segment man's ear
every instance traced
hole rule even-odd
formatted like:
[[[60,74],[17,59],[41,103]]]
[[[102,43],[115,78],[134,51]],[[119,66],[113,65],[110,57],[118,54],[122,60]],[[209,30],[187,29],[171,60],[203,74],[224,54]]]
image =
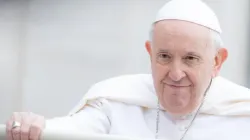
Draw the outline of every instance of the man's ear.
[[[214,71],[213,77],[215,77],[219,74],[219,70],[220,71],[223,64],[226,60],[228,56],[228,52],[227,49],[223,48],[220,48],[217,52],[216,57],[215,55],[215,59],[214,62],[215,60]]]
[[[151,59],[152,57],[152,46],[151,41],[147,40],[145,43],[145,47],[150,57]]]

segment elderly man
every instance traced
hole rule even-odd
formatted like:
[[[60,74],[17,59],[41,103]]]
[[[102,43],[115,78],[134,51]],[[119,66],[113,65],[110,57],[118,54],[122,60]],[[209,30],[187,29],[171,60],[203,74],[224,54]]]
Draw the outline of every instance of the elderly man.
[[[250,94],[248,89],[235,84],[221,77],[217,76],[223,64],[227,57],[227,51],[223,46],[222,41],[220,37],[221,31],[217,18],[212,10],[200,0],[172,0],[164,5],[159,11],[154,22],[153,22],[149,40],[145,42],[145,47],[151,59],[152,74],[127,75],[109,79],[95,84],[88,92],[81,101],[71,112],[68,116],[46,120],[42,116],[30,113],[15,113],[7,123],[8,140],[19,140],[38,139],[44,127],[51,128],[65,129],[89,133],[110,134],[146,138],[154,138],[174,140],[237,140],[235,139],[245,140],[250,139],[250,102]]]

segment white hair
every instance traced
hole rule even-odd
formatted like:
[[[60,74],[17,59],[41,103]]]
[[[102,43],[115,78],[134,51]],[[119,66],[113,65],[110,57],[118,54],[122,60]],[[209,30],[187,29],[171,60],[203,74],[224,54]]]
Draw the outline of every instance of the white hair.
[[[221,37],[220,33],[219,33],[215,31],[210,29],[210,32],[213,45],[215,48],[217,50],[223,47],[224,45],[223,41]]]
[[[211,29],[209,29],[210,31],[212,42],[213,46],[215,47],[216,51],[222,47],[224,46],[222,45],[224,45],[220,34],[217,32]],[[153,35],[154,25],[152,26],[151,27],[149,34],[149,41],[151,41],[152,43],[153,39]]]

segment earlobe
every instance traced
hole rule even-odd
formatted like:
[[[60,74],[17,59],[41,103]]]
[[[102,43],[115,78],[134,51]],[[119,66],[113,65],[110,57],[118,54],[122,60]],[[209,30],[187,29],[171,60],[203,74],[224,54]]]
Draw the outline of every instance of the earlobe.
[[[147,51],[151,58],[152,52],[151,42],[150,41],[146,41],[145,43],[145,47]]]
[[[227,49],[223,48],[222,48],[220,49],[219,49],[218,53],[219,61],[218,63],[220,64],[217,64],[221,66],[226,60],[228,56],[228,52]]]
[[[226,60],[228,56],[228,52],[227,49],[223,48],[222,48],[220,49],[219,49],[217,54],[215,58],[215,64],[214,68],[215,72],[213,76],[215,76],[213,77],[217,76],[223,64]]]

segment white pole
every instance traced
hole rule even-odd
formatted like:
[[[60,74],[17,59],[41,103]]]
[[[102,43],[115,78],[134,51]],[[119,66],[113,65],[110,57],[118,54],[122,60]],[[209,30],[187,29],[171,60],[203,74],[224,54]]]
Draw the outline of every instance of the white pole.
[[[46,129],[46,127],[43,131],[41,138],[41,140],[142,140],[142,139],[141,139],[125,137],[110,135],[103,135],[89,134],[85,134],[77,132],[72,132],[68,131],[66,132],[50,129]],[[1,124],[0,125],[0,140],[6,140],[6,129],[5,125]],[[143,139],[144,140],[145,140],[144,138]]]

